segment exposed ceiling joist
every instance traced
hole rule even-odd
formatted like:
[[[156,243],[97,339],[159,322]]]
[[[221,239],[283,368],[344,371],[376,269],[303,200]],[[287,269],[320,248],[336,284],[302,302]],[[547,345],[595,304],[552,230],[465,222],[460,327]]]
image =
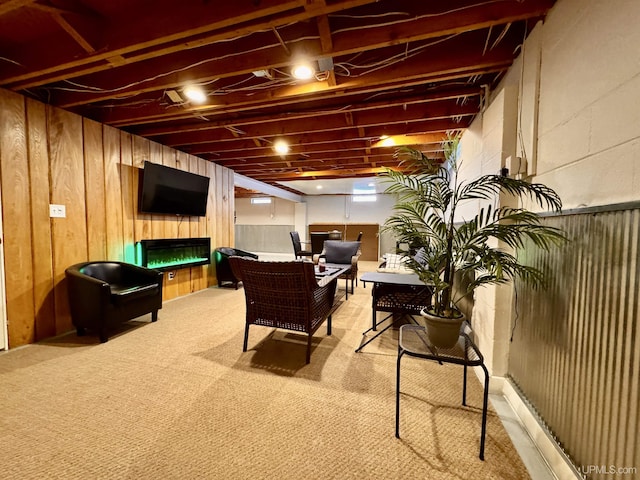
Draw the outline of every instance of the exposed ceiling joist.
[[[280,181],[372,176],[384,167],[399,168],[390,143],[411,144],[439,158],[439,143],[447,131],[463,131],[480,112],[486,96],[502,79],[531,28],[548,13],[555,0],[456,0],[420,2],[409,0],[237,0],[233,2],[184,2],[177,7],[173,0],[154,0],[152,9],[148,0],[55,0],[7,0],[0,5],[0,86],[228,167],[251,179],[273,185]],[[291,66],[301,56],[318,66],[316,77],[303,84],[291,76]],[[205,102],[198,104],[186,97],[186,86],[200,85]],[[278,139],[289,142],[289,153],[275,153],[272,147]]]

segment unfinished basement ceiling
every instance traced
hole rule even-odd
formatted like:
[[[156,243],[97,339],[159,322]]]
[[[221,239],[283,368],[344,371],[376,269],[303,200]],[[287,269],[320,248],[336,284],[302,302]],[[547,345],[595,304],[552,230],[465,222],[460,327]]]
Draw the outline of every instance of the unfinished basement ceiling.
[[[379,0],[247,0],[223,1],[115,0],[10,0],[0,3],[0,86],[219,164],[245,176],[301,194],[298,180],[373,177],[385,166],[397,166],[389,136],[399,144],[415,145],[437,157],[444,132],[464,130],[481,109],[487,92],[497,84],[518,54],[523,40],[554,4],[554,0],[433,1]],[[311,63],[316,72],[310,80],[300,82],[291,76],[291,67],[301,58]],[[185,88],[196,85],[204,89],[204,103],[194,103],[185,97]],[[289,153],[277,154],[272,147],[281,138],[290,144]]]

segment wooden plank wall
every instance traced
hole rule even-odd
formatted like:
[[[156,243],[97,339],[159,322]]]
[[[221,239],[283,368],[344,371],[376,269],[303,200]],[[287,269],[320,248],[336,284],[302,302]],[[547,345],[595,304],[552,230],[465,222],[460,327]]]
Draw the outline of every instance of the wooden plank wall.
[[[224,167],[79,116],[0,89],[0,187],[4,233],[5,273],[9,347],[13,348],[72,330],[64,272],[68,266],[82,261],[107,259],[135,262],[135,242],[144,239],[169,238],[210,237],[212,248],[234,245],[233,213],[234,209],[233,172]],[[140,214],[137,210],[139,172],[146,160],[211,177],[207,217],[186,217]],[[177,270],[171,282],[165,274],[164,300],[188,294],[216,284],[214,265]],[[66,206],[66,218],[49,218],[49,204],[61,204]]]

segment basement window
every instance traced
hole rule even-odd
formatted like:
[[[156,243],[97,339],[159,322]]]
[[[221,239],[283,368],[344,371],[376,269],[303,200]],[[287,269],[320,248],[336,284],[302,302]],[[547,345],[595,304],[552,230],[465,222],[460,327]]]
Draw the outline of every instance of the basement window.
[[[374,194],[361,194],[359,195],[353,195],[352,197],[352,201],[355,202],[375,202],[376,200],[376,195]]]
[[[255,198],[251,198],[251,205],[267,204],[271,204],[272,202],[272,198],[270,197],[253,197]]]

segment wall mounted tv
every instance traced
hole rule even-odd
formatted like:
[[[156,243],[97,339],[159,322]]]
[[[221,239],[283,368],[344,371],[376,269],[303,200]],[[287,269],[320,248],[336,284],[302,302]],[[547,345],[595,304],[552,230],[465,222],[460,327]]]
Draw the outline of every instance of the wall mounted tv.
[[[209,178],[204,176],[145,161],[142,174],[141,184],[139,190],[139,212],[146,213],[171,214],[189,216],[205,216],[207,203],[209,184]]]

